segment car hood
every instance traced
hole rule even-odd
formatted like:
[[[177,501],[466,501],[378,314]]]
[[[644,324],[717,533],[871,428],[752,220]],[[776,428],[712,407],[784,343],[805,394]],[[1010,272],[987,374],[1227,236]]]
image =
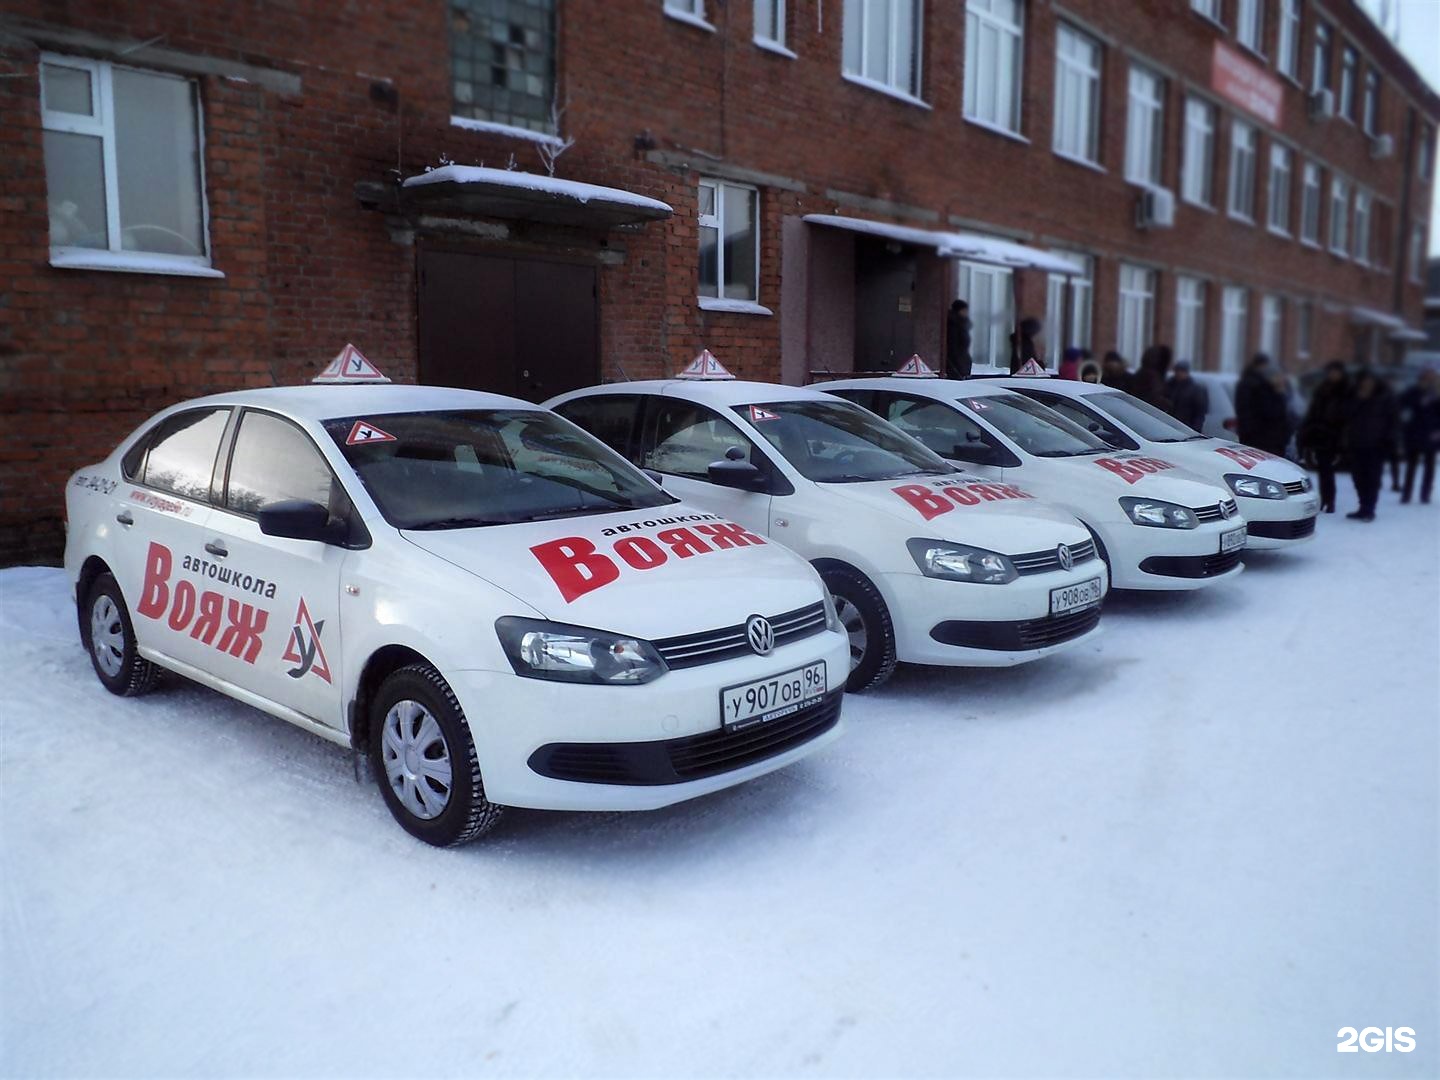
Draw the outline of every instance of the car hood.
[[[1225,474],[1247,474],[1261,477],[1281,483],[1291,483],[1304,480],[1307,475],[1304,470],[1287,459],[1241,444],[1219,439],[1204,439],[1165,447],[1164,452],[1172,455],[1178,465],[1217,480]]]
[[[1049,482],[1043,486],[1045,495],[1054,497],[1051,489],[1058,482],[1078,496],[1087,491],[1115,497],[1137,496],[1172,502],[1192,508],[1211,506],[1231,495],[1218,480],[1184,467],[1184,463],[1176,457],[1158,453],[1116,451],[1095,456],[1034,460],[1021,470],[1019,482],[1023,484],[1026,479],[1025,472],[1032,468],[1043,469]]]
[[[502,589],[544,618],[651,639],[707,630],[740,623],[753,614],[774,615],[821,601],[822,591],[817,576],[804,560],[762,536],[693,506],[678,504],[653,509],[480,528],[401,532],[407,542]]]

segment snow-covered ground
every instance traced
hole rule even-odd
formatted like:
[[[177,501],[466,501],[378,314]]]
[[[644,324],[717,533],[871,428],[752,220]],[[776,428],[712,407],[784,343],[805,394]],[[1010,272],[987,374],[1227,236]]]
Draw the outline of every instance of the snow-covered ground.
[[[1294,555],[1253,556],[1240,580],[1196,595],[1115,597],[1095,646],[1014,671],[903,670],[881,691],[847,700],[850,733],[830,750],[785,773],[672,810],[635,816],[514,813],[495,835],[461,851],[433,851],[402,833],[341,750],[203,689],[173,683],[151,697],[121,701],[103,692],[79,646],[61,573],[37,568],[0,571],[0,934],[0,1075],[1162,1075],[1436,1076],[1440,1071],[1437,725],[1440,709],[1440,512],[1396,505],[1388,494],[1374,526],[1327,517],[1317,541]],[[1336,1054],[1338,1028],[1413,1026],[1414,1053]]]

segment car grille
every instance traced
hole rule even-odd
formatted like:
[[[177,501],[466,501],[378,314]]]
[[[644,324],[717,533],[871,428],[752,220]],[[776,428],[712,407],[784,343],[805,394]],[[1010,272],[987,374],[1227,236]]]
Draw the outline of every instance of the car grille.
[[[1228,498],[1210,506],[1195,508],[1194,512],[1199,522],[1204,523],[1229,519],[1235,517],[1238,511],[1238,507],[1234,500]]]
[[[1316,515],[1300,519],[1287,521],[1250,521],[1248,530],[1249,536],[1267,539],[1299,539],[1312,536],[1316,528]]]
[[[1311,482],[1308,477],[1298,481],[1290,482],[1284,484],[1284,488],[1288,495],[1295,495],[1307,492],[1311,489]]]
[[[530,756],[529,765],[537,773],[555,779],[578,782],[635,786],[651,786],[691,781],[738,769],[794,749],[833,728],[839,719],[844,690],[832,691],[817,703],[794,714],[733,733],[720,730],[668,740],[625,743],[565,743],[544,745]]]
[[[745,623],[741,623],[714,630],[663,639],[653,643],[672,670],[681,669],[753,654],[747,638]],[[773,628],[777,647],[819,632],[825,628],[824,602],[816,603],[767,618]]]
[[[1061,644],[1088,633],[1096,627],[1102,615],[1102,604],[1096,603],[1087,607],[1056,615],[1021,621],[970,621],[948,620],[937,624],[930,632],[931,638],[943,644],[968,648],[1015,652],[1034,650]]]
[[[1087,633],[1097,626],[1101,616],[1101,608],[1098,604],[1087,608],[1020,623],[1018,629],[1022,643],[1029,648],[1041,648],[1062,643]]]
[[[1153,556],[1141,561],[1140,568],[1143,572],[1161,576],[1185,578],[1206,578],[1218,576],[1228,572],[1240,564],[1244,554],[1244,548],[1232,552],[1205,556]]]
[[[1061,568],[1057,550],[1048,550],[1009,556],[1019,575],[1027,575],[1051,572]],[[1096,557],[1095,541],[1088,539],[1076,544],[1069,545],[1072,563],[1077,565]]]

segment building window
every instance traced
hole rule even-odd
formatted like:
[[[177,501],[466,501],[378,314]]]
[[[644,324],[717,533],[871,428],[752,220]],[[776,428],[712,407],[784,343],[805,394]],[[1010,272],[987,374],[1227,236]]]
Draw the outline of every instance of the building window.
[[[1332,88],[1331,65],[1331,30],[1327,23],[1317,22],[1314,35],[1312,59],[1312,73],[1311,88],[1313,92]]]
[[[678,16],[689,21],[706,22],[705,0],[664,0],[663,6],[666,13]],[[501,0],[503,6],[504,0]]]
[[[1363,129],[1367,135],[1376,136],[1378,129],[1380,79],[1378,72],[1373,68],[1367,68],[1365,75],[1364,84],[1363,121]]]
[[[1023,33],[1021,0],[967,0],[966,11],[964,90],[964,113],[967,118],[1008,131],[1018,133],[1020,129],[1020,94]]]
[[[1317,246],[1320,242],[1321,196],[1322,186],[1321,171],[1318,165],[1312,162],[1306,162],[1303,169],[1300,235],[1302,242]]]
[[[1257,53],[1263,53],[1264,29],[1264,0],[1238,0],[1236,35],[1240,44]]]
[[[1231,216],[1249,222],[1254,220],[1257,132],[1250,124],[1234,119],[1231,126],[1231,153],[1229,175],[1229,199],[1228,208]]]
[[[1276,60],[1277,68],[1281,73],[1293,79],[1299,79],[1299,52],[1301,25],[1300,0],[1280,0],[1277,52]]]
[[[845,0],[843,33],[844,47],[844,71],[850,77],[913,98],[920,97],[921,0]]]
[[[1411,233],[1409,259],[1411,281],[1417,283],[1421,282],[1423,277],[1428,226],[1423,221],[1414,225]]]
[[[1217,23],[1221,23],[1221,0],[1189,0],[1192,10]]]
[[[1338,106],[1338,112],[1344,118],[1353,122],[1355,120],[1356,86],[1358,55],[1352,47],[1346,45],[1342,51],[1341,79]]]
[[[43,148],[52,253],[59,256],[84,250],[126,255],[126,269],[143,269],[146,262],[157,270],[210,267],[200,146],[200,112],[195,83],[189,79],[95,61],[45,55],[40,66]]]
[[[1181,190],[1182,198],[1194,204],[1207,207],[1213,206],[1213,182],[1216,122],[1216,108],[1205,101],[1193,97],[1186,100]]]
[[[1358,263],[1368,266],[1370,255],[1370,247],[1372,196],[1367,190],[1357,190],[1355,197],[1353,236],[1353,256]]]
[[[1122,263],[1120,268],[1117,349],[1128,363],[1135,364],[1151,341],[1153,332],[1156,283],[1156,272],[1143,267]]]
[[[755,22],[754,31],[754,39],[758,42],[774,45],[784,48],[786,44],[786,0],[755,0],[754,7]]]
[[[1423,130],[1419,143],[1417,158],[1417,167],[1419,178],[1423,181],[1428,181],[1431,177],[1435,151],[1436,128],[1426,125]]]
[[[1132,182],[1158,187],[1161,180],[1161,160],[1163,141],[1164,81],[1160,76],[1142,67],[1132,65],[1129,74],[1128,107],[1125,170],[1126,179]]]
[[[699,293],[702,298],[755,302],[758,298],[759,252],[758,192],[754,187],[703,179],[699,186]]]
[[[1292,177],[1291,150],[1281,145],[1272,143],[1270,151],[1270,163],[1268,179],[1268,226],[1272,231],[1288,235],[1290,226],[1290,196]]]
[[[1261,298],[1261,318],[1259,350],[1278,362],[1281,358],[1283,339],[1283,303],[1279,297],[1272,295],[1266,295]]]
[[[1297,355],[1301,357],[1309,357],[1312,349],[1314,305],[1311,301],[1306,300],[1299,302],[1297,316],[1297,338],[1296,347]]]
[[[1238,372],[1244,367],[1247,331],[1247,293],[1242,287],[1229,286],[1224,288],[1222,296],[1222,331],[1220,357],[1220,370],[1228,372]]]
[[[1057,61],[1054,136],[1054,149],[1059,153],[1094,163],[1098,162],[1098,122],[1101,98],[1101,47],[1098,41],[1062,23],[1057,32]]]
[[[1331,183],[1329,240],[1331,252],[1344,257],[1349,253],[1347,244],[1349,193],[1348,184],[1341,178],[1332,176]]]
[[[1012,271],[1006,268],[962,262],[958,266],[958,297],[967,301],[972,322],[972,359],[977,364],[991,364],[1008,369],[1010,361],[1010,337],[1015,325],[1013,308]]]
[[[1062,275],[1052,274],[1047,276],[1047,306],[1045,326],[1052,343],[1048,360],[1052,368],[1058,363],[1059,355],[1066,347],[1091,348],[1091,313],[1093,290],[1093,260],[1090,256],[1078,255],[1072,252],[1058,251],[1056,253],[1083,265],[1082,273],[1069,277],[1069,322],[1066,326],[1067,278]]]
[[[554,0],[451,0],[451,36],[452,111],[454,116],[549,134],[555,133],[555,23]]]
[[[1175,358],[1202,367],[1204,334],[1206,287],[1201,279],[1180,275],[1177,279],[1177,300]]]

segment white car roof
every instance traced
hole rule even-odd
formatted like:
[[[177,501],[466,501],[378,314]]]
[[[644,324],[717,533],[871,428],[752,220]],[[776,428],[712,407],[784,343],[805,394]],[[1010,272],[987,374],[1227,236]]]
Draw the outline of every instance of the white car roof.
[[[798,387],[758,381],[711,379],[668,379],[611,383],[589,388],[562,396],[568,400],[600,394],[620,394],[631,393],[654,394],[686,399],[717,408],[772,402],[799,400],[834,400],[813,387]]]
[[[1020,390],[1032,387],[1062,396],[1079,398],[1101,394],[1122,392],[1113,387],[1098,383],[1090,383],[1078,380],[1055,378],[1033,378],[1012,377],[996,381],[998,384],[1014,390]]]
[[[350,416],[445,410],[512,409],[541,410],[540,405],[507,396],[455,388],[378,383],[361,385],[310,384],[235,391],[184,401],[178,407],[213,406],[245,406],[268,409],[295,419],[318,421]]]
[[[847,380],[837,380],[833,383],[821,384],[828,388],[845,389],[871,389],[914,394],[941,400],[952,400],[1014,392],[1014,388],[1003,384],[999,379],[975,379],[963,380],[919,378],[894,376]]]

